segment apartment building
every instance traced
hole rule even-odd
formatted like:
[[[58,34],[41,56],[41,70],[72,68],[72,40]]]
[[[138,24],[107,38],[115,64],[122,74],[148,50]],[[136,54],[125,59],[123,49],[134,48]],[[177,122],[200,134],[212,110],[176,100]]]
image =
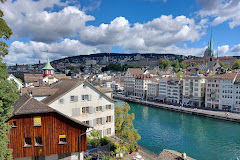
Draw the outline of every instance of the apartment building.
[[[147,99],[150,100],[155,100],[156,97],[158,97],[159,91],[159,83],[156,81],[151,82],[147,83]]]
[[[114,100],[88,82],[86,81],[82,81],[75,79],[70,79],[68,80],[62,80],[54,84],[50,87],[36,87],[32,89],[25,90],[25,92],[32,93],[32,95],[35,99],[35,97],[43,103],[56,110],[72,118],[91,126],[95,129],[99,130],[102,137],[106,136],[115,135],[114,120]]]
[[[205,107],[210,108],[224,110],[233,110],[231,109],[237,110],[239,106],[238,101],[240,95],[239,94],[238,87],[239,89],[238,82],[238,78],[240,78],[238,75],[238,73],[226,73],[222,74],[217,74],[206,78],[206,90],[205,103]]]
[[[159,91],[157,99],[162,101],[166,100],[167,96],[167,82],[169,78],[165,77],[161,77],[163,78],[160,78],[159,83]]]
[[[146,97],[148,88],[147,89],[148,85],[147,84],[151,82],[152,82],[153,78],[151,75],[147,74],[144,74],[137,76],[135,80],[134,93],[134,95],[140,98],[144,99],[148,98]]]
[[[204,76],[188,76],[184,78],[183,79],[183,104],[189,105],[192,106],[200,107],[205,106],[204,95],[205,97],[205,80],[206,80]]]
[[[182,81],[176,78],[172,78],[168,80],[167,83],[167,102],[172,103],[178,104],[182,103]]]
[[[126,96],[130,95],[134,95],[135,85],[135,78],[139,75],[143,74],[145,70],[144,70],[137,68],[129,68],[125,74],[124,79],[124,93]]]

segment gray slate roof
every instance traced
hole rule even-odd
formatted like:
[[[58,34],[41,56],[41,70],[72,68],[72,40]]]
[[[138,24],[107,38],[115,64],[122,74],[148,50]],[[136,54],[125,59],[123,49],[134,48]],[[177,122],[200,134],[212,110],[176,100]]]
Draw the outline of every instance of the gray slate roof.
[[[182,153],[176,152],[178,151],[164,149],[160,154],[158,158],[156,159],[161,160],[196,160],[188,156],[184,159],[182,157]]]

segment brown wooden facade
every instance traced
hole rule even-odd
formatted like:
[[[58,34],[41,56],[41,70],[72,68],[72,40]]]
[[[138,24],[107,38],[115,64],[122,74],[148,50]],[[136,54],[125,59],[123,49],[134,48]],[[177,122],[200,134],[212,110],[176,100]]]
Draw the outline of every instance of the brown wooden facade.
[[[9,148],[13,148],[13,158],[27,157],[40,156],[46,156],[54,154],[63,154],[68,153],[79,152],[79,135],[86,132],[87,127],[81,124],[75,122],[58,113],[54,112],[52,113],[33,114],[25,115],[14,116],[7,122],[11,125],[13,125],[13,121],[16,121],[16,126],[18,127],[11,128],[9,135]],[[86,151],[86,134],[81,137],[81,151]],[[41,126],[34,126],[33,124],[34,116],[41,116]],[[24,147],[24,138],[28,138],[26,137],[31,137],[32,141],[32,147]],[[42,146],[34,146],[34,137],[42,137]],[[67,144],[59,144],[59,135],[66,135]]]

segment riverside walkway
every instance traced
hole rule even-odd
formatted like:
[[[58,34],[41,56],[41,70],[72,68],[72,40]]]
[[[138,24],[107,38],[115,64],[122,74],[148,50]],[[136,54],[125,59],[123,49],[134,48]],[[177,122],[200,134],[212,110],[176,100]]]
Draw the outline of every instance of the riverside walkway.
[[[114,94],[113,97],[114,98],[122,100],[129,102],[137,103],[153,107],[160,108],[168,110],[176,111],[177,112],[181,112],[189,114],[201,116],[218,119],[235,122],[240,123],[240,114],[227,112],[221,111],[215,111],[200,109],[194,108],[190,108],[175,106],[174,105],[162,104],[157,102],[153,102],[141,100],[136,99],[129,97],[125,97],[124,95],[120,95]]]

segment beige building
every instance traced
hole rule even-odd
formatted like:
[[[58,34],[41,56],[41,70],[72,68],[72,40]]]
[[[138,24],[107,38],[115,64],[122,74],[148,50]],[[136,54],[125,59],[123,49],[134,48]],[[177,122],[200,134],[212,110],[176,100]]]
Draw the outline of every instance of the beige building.
[[[184,78],[183,79],[183,104],[189,105],[192,106],[201,107],[205,105],[204,103],[205,89],[205,80],[206,80],[204,76],[188,76]]]
[[[155,81],[156,82],[152,81],[154,82],[149,82],[147,85],[147,99],[150,100],[155,100],[156,97],[158,97],[159,91],[159,83]]]

